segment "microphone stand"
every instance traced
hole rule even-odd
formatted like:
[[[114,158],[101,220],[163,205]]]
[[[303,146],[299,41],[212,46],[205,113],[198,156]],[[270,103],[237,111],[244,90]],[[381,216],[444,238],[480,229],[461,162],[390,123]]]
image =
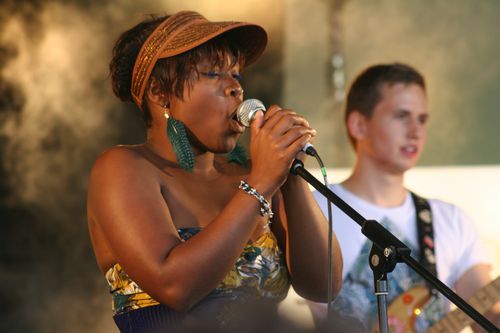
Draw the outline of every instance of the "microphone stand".
[[[394,235],[375,220],[367,220],[338,196],[330,190],[305,169],[302,161],[295,159],[291,168],[291,173],[300,176],[315,188],[332,203],[333,203],[361,227],[361,232],[373,243],[369,257],[369,263],[374,275],[375,292],[377,299],[380,333],[388,333],[387,302],[388,287],[387,286],[387,273],[392,272],[398,262],[404,262],[445,296],[480,325],[488,332],[500,332],[500,330],[465,301],[426,269],[410,255],[411,250]]]

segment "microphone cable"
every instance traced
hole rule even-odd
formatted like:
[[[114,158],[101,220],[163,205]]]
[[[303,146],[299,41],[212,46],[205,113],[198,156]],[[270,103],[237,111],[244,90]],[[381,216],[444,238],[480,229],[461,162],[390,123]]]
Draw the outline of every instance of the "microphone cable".
[[[332,279],[333,281],[332,272],[332,260],[333,232],[332,209],[332,203],[328,198],[324,198],[327,200],[328,222],[328,257],[327,270],[328,268],[327,277],[327,323],[330,323],[332,316],[332,304],[333,300]],[[304,149],[307,154],[314,157],[319,165],[320,169],[323,179],[324,185],[328,188],[329,185],[327,175],[326,169],[322,160],[317,152],[312,145],[309,144],[308,143]]]

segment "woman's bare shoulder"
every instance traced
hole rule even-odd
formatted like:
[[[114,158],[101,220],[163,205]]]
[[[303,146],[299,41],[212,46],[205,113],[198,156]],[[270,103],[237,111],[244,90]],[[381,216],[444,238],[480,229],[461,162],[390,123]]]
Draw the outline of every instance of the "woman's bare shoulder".
[[[114,188],[121,188],[120,183],[125,182],[130,186],[137,183],[139,177],[144,185],[147,181],[147,176],[152,174],[148,171],[149,164],[142,154],[141,155],[139,146],[116,146],[106,150],[98,156],[90,172],[89,189],[96,187],[101,188],[111,186]]]
[[[97,159],[95,165],[120,162],[127,161],[132,162],[137,161],[143,159],[142,153],[140,155],[141,145],[118,145],[107,149],[100,154]]]
[[[148,196],[157,195],[159,186],[157,174],[141,153],[140,149],[135,146],[117,146],[104,151],[97,159],[91,171],[88,186],[88,191],[87,200],[89,212],[97,216],[115,206],[123,211],[126,208],[121,205],[131,206],[133,204],[146,205]]]
[[[94,164],[92,168],[92,173],[101,172],[118,172],[125,169],[133,169],[138,167],[142,164],[144,164],[144,157],[140,153],[140,146],[129,146],[121,145],[112,147],[104,151],[99,155]]]

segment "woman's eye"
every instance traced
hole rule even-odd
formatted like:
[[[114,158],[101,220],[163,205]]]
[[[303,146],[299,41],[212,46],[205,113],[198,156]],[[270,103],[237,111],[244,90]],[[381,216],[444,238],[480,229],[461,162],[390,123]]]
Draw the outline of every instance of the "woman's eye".
[[[217,72],[213,71],[208,71],[210,72],[203,72],[199,73],[209,78],[217,78],[221,75]]]
[[[242,78],[242,75],[238,73],[219,72],[215,71],[209,71],[207,72],[200,72],[200,74],[211,79],[217,79],[222,78],[231,77],[235,80],[239,82],[241,82]]]

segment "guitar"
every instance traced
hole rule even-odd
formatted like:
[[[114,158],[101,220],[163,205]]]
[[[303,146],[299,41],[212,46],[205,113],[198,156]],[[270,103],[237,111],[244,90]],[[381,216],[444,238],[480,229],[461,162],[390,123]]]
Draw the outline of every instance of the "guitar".
[[[421,310],[430,298],[430,291],[425,287],[415,287],[400,295],[392,301],[388,308],[388,324],[390,333],[403,333],[410,332],[415,333],[414,326],[417,316],[421,314]],[[472,319],[458,308],[448,313],[438,322],[427,329],[425,333],[456,333],[473,323]],[[483,314],[497,302],[500,301],[500,276],[486,286],[477,291],[475,295],[467,302],[480,313]],[[378,324],[373,331],[378,333]]]

